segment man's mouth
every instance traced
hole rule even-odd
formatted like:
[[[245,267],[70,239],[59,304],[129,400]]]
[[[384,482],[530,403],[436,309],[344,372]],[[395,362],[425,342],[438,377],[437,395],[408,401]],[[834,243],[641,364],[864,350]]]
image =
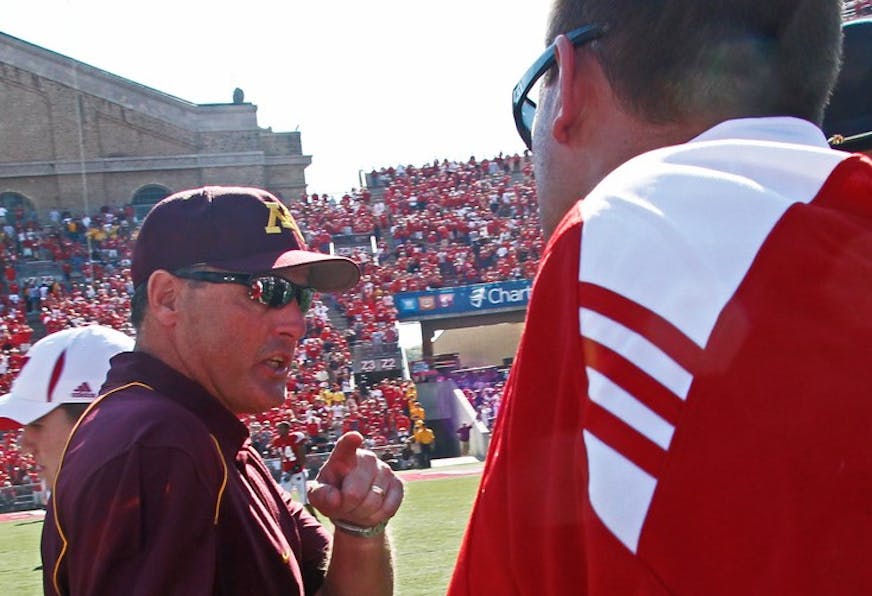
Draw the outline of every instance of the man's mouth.
[[[279,372],[287,372],[289,368],[291,360],[289,357],[279,356],[273,356],[265,361],[266,365],[278,373]]]

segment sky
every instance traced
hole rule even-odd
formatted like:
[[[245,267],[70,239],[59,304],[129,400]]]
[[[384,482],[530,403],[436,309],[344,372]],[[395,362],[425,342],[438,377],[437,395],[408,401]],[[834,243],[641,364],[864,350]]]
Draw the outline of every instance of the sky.
[[[314,158],[306,173],[309,192],[341,193],[359,186],[359,172],[402,163],[419,165],[437,159],[485,158],[524,150],[512,120],[510,98],[512,87],[541,51],[550,0],[372,0],[368,2],[349,0],[251,0],[230,2],[225,0],[155,0],[133,3],[103,0],[0,0],[0,31],[193,103],[230,103],[234,88],[244,89],[245,100],[258,106],[258,126],[278,132],[300,130],[304,153]]]

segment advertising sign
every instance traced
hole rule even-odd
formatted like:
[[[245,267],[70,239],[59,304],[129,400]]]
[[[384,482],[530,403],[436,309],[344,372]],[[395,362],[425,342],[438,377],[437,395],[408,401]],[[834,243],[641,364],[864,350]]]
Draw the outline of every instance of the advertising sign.
[[[511,310],[524,309],[529,301],[532,285],[531,280],[518,280],[438,289],[429,291],[397,293],[393,298],[398,312],[398,320],[418,320],[455,314],[465,315],[492,312],[500,310]]]

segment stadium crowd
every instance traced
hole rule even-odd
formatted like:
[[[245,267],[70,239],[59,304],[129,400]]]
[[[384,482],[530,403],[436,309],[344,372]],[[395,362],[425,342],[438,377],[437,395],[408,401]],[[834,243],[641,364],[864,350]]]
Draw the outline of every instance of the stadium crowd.
[[[338,297],[336,305],[347,317],[349,341],[393,342],[396,313],[393,304],[394,293],[495,281],[533,278],[542,248],[542,241],[528,156],[500,157],[478,162],[473,156],[465,162],[436,161],[423,167],[386,168],[370,174],[369,178],[382,190],[377,200],[370,190],[349,193],[336,200],[324,195],[313,194],[291,205],[292,214],[309,230],[323,230],[311,234],[310,243],[324,251],[337,235],[362,235],[374,237],[377,242],[374,254],[366,243],[352,247],[346,253],[360,263],[364,274],[358,287]]]
[[[328,453],[335,439],[345,431],[356,430],[364,434],[368,448],[395,447],[386,453],[400,468],[414,465],[416,429],[425,428],[425,413],[416,399],[415,383],[399,379],[382,379],[369,388],[353,383],[352,348],[356,345],[389,346],[398,341],[394,293],[509,279],[533,279],[542,245],[529,155],[500,156],[487,160],[438,161],[419,167],[384,168],[369,175],[369,187],[336,198],[325,194],[306,195],[289,207],[307,232],[310,245],[326,252],[344,236],[366,239],[341,250],[360,264],[364,274],[358,287],[339,296],[323,296],[315,302],[308,315],[308,332],[298,351],[295,369],[287,384],[292,398],[282,407],[247,419],[253,442],[266,457],[273,456],[271,441],[278,423],[284,421],[307,436],[309,453]],[[133,291],[128,268],[138,223],[131,205],[118,208],[103,207],[89,216],[52,211],[45,222],[21,208],[0,210],[0,265],[4,272],[0,297],[0,390],[5,394],[23,364],[36,327],[48,333],[96,322],[133,335],[129,319],[129,298]],[[0,431],[0,509],[14,501],[15,487],[39,481],[31,460],[18,449],[18,430]],[[501,380],[462,387],[482,420],[490,427],[498,409]]]

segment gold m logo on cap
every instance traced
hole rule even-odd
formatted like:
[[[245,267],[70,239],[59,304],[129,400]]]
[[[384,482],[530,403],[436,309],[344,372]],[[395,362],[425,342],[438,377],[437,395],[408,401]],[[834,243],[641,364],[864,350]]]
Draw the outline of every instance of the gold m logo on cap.
[[[269,218],[264,230],[268,234],[276,234],[281,233],[281,227],[292,230],[298,237],[302,238],[302,234],[296,222],[284,204],[275,202],[266,204],[269,210]]]

